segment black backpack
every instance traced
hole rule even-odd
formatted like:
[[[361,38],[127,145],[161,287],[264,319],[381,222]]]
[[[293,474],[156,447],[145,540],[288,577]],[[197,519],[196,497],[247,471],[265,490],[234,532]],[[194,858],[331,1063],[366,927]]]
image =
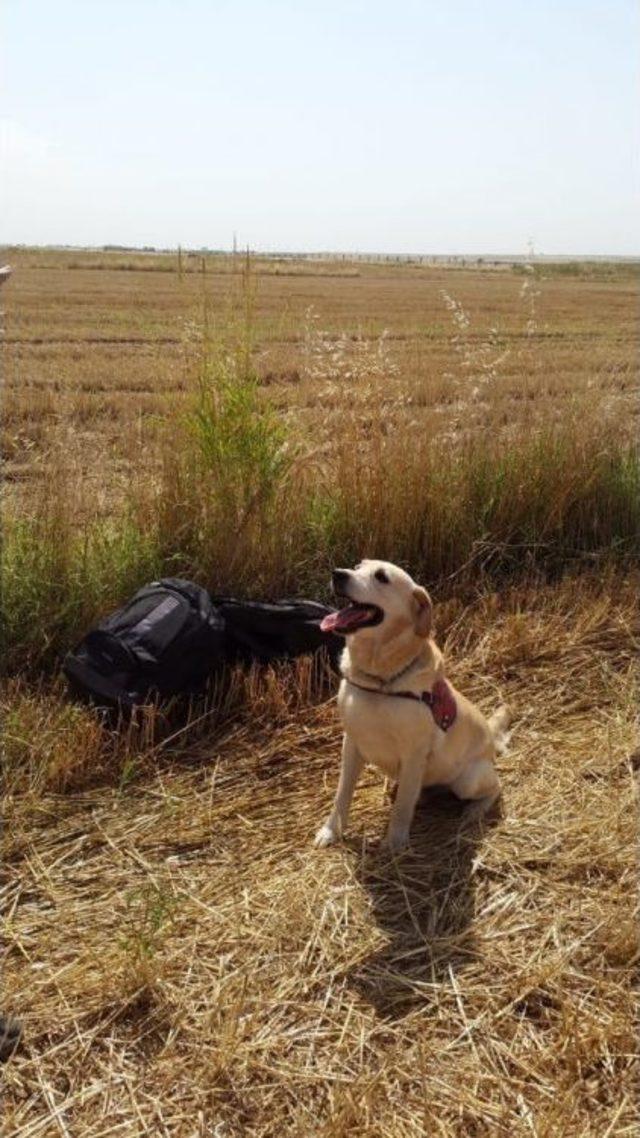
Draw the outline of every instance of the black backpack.
[[[325,648],[334,662],[343,646],[341,638],[320,631],[320,620],[332,610],[314,601],[288,600],[270,603],[242,601],[229,597],[211,597],[206,590],[185,580],[166,578],[140,589],[126,606],[107,617],[66,656],[62,667],[74,694],[104,709],[126,712],[157,697],[189,696],[203,689],[208,679],[227,664],[256,662],[265,663]]]
[[[214,606],[206,590],[190,582],[175,578],[168,578],[154,582],[138,591],[126,606],[112,614],[86,635],[80,643],[64,660],[63,670],[75,694],[101,707],[125,711],[159,696],[164,697],[193,693],[203,687],[208,676],[225,657],[225,632],[224,619]]]

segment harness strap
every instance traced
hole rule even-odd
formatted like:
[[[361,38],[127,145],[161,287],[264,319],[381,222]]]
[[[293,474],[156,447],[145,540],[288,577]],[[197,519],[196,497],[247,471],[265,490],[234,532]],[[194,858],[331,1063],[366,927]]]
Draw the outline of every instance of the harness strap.
[[[431,710],[434,719],[438,727],[445,732],[453,725],[457,715],[457,708],[455,699],[446,681],[442,680],[436,681],[432,692],[425,690],[419,694],[414,692],[406,691],[392,692],[369,688],[359,684],[344,676],[348,684],[370,694],[382,695],[387,697],[408,699],[422,703]]]

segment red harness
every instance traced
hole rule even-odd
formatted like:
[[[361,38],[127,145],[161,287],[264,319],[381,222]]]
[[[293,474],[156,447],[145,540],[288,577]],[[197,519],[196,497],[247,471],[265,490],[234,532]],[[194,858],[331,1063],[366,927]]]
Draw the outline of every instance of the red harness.
[[[457,714],[457,708],[455,699],[446,680],[437,680],[432,691],[425,691],[420,694],[408,691],[389,692],[365,687],[347,678],[347,683],[363,691],[373,694],[414,700],[422,703],[431,710],[435,723],[444,733],[454,724]]]

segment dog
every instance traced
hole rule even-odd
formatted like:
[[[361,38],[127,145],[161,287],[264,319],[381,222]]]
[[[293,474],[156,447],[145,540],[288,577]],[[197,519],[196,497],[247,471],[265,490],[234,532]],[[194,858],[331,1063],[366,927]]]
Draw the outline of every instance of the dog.
[[[398,784],[384,844],[394,853],[406,846],[416,803],[423,786],[447,786],[459,799],[475,801],[474,814],[484,814],[500,796],[501,787],[494,763],[497,753],[505,749],[511,714],[503,705],[489,720],[449,682],[445,674],[444,658],[431,635],[433,606],[429,594],[402,569],[385,561],[364,560],[353,569],[334,569],[332,576],[333,594],[346,605],[323,619],[321,629],[347,638],[340,662],[342,679],[337,700],[344,730],[341,773],[332,812],[315,837],[315,845],[322,848],[341,838],[346,828],[352,796],[365,762],[372,763]]]

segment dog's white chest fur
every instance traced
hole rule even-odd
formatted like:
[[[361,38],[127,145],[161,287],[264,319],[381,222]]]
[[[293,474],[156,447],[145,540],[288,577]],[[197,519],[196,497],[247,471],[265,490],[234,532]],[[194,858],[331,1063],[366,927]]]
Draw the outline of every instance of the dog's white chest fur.
[[[365,762],[375,765],[388,777],[397,779],[401,761],[421,747],[419,742],[424,741],[425,774],[428,755],[432,745],[433,728],[428,718],[429,712],[418,702],[362,691],[343,680],[338,694],[338,704],[345,732],[350,736]]]

